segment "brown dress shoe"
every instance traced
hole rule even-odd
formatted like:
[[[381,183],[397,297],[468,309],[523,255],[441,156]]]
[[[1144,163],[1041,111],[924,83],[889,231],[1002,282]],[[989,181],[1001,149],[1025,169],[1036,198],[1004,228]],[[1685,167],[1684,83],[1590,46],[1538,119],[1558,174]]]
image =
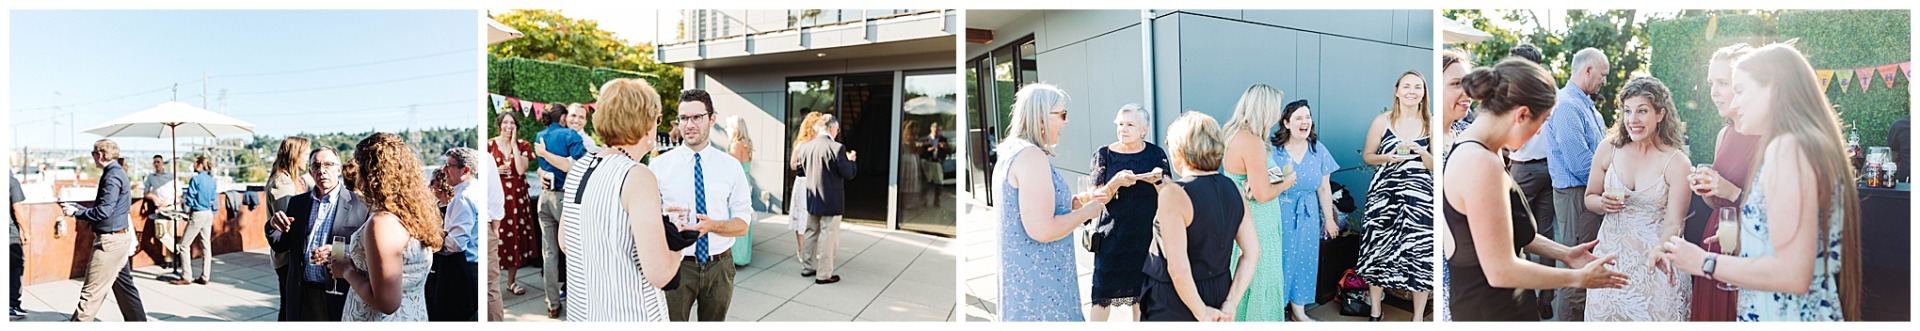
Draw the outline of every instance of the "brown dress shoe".
[[[174,285],[187,285],[193,283],[184,278],[180,278],[178,279],[169,280],[168,283]]]
[[[197,284],[204,285],[208,284],[210,282],[205,278],[194,279],[193,283]]]

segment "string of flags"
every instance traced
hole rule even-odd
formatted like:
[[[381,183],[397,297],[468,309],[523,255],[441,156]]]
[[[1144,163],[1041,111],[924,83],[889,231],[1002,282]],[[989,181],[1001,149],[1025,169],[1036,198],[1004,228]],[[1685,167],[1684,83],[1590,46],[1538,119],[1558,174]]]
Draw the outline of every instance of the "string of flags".
[[[524,116],[529,115],[537,115],[545,113],[550,107],[563,107],[566,105],[559,103],[553,103],[529,101],[497,94],[488,93],[493,106],[496,111],[505,110],[509,110],[519,113]],[[582,104],[590,114],[595,108],[592,103]]]
[[[1859,92],[1866,92],[1872,86],[1871,81],[1876,78],[1887,88],[1892,89],[1896,75],[1904,74],[1906,79],[1911,80],[1913,75],[1911,68],[1911,61],[1875,66],[1870,66],[1847,69],[1821,69],[1815,70],[1816,77],[1818,77],[1822,90],[1828,89],[1829,84],[1837,80],[1840,84],[1840,92],[1846,92],[1857,82]]]

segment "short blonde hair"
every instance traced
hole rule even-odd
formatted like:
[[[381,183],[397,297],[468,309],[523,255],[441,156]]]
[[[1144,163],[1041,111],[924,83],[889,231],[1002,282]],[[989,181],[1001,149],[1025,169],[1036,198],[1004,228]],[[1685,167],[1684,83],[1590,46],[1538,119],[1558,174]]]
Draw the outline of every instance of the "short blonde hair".
[[[98,156],[111,160],[116,160],[120,158],[120,149],[114,141],[107,139],[100,139],[94,143],[92,152]]]
[[[1284,102],[1284,92],[1265,84],[1254,84],[1245,91],[1237,103],[1230,118],[1221,129],[1224,132],[1246,131],[1256,136],[1260,142],[1269,141],[1272,127],[1279,122],[1281,109]]]
[[[596,105],[601,109],[592,113],[592,121],[596,123],[596,130],[608,146],[635,144],[645,139],[651,139],[648,135],[657,127],[661,109],[661,98],[653,87],[643,80],[622,78],[609,81],[603,85]]]
[[[1033,83],[1023,87],[1016,93],[1011,112],[1011,122],[1008,127],[1006,136],[1009,142],[1016,139],[1031,142],[1037,146],[1045,153],[1052,155],[1051,147],[1041,140],[1047,134],[1045,122],[1052,108],[1056,106],[1063,106],[1069,98],[1067,94],[1054,85],[1043,83]]]
[[[1217,171],[1221,166],[1226,147],[1221,130],[1215,119],[1208,115],[1194,111],[1186,111],[1170,125],[1167,135],[1167,144],[1173,164],[1183,164],[1196,171]]]

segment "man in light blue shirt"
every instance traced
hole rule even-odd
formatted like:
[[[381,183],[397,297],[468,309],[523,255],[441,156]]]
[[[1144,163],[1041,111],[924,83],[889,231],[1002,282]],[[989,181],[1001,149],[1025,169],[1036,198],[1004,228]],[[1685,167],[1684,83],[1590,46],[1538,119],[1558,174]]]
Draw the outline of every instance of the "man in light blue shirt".
[[[448,184],[454,185],[452,198],[447,206],[444,225],[445,239],[433,262],[433,272],[429,279],[428,292],[437,294],[429,298],[434,304],[427,306],[430,321],[477,321],[478,258],[479,253],[477,230],[485,191],[477,182],[473,166],[479,163],[479,153],[471,148],[460,147],[449,150],[444,155],[446,162],[442,170],[446,175]]]
[[[1572,69],[1566,86],[1558,91],[1556,107],[1536,140],[1545,139],[1551,142],[1547,157],[1549,173],[1553,188],[1555,241],[1571,246],[1596,240],[1602,217],[1584,207],[1585,192],[1594,154],[1602,140],[1604,123],[1590,96],[1596,94],[1606,82],[1610,64],[1605,54],[1595,48],[1585,48],[1576,52],[1572,58]],[[1563,321],[1578,321],[1584,319],[1586,290],[1562,288],[1554,299],[1555,319]]]
[[[548,109],[541,117],[547,127],[538,134],[539,143],[535,149],[538,155],[539,167],[545,179],[550,175],[551,181],[543,181],[544,187],[538,199],[536,213],[541,232],[541,247],[543,259],[542,273],[549,318],[559,318],[565,313],[561,295],[565,288],[565,258],[559,246],[559,223],[562,218],[560,198],[571,162],[588,155],[580,133],[566,126],[568,113],[566,109],[557,104]]]

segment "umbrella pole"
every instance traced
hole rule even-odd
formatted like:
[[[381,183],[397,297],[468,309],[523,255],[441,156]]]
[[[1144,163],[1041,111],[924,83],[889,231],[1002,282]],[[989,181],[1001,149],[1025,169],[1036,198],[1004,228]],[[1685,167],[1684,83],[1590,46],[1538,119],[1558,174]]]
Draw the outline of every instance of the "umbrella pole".
[[[169,178],[169,182],[173,182],[177,180],[177,125],[169,126],[171,144],[170,142],[171,154],[171,159],[169,163],[169,168],[170,174],[175,178]],[[168,193],[176,195],[176,197],[172,197],[175,201],[174,206],[177,211],[184,211],[183,201],[178,201],[178,187],[176,184],[176,189]]]

